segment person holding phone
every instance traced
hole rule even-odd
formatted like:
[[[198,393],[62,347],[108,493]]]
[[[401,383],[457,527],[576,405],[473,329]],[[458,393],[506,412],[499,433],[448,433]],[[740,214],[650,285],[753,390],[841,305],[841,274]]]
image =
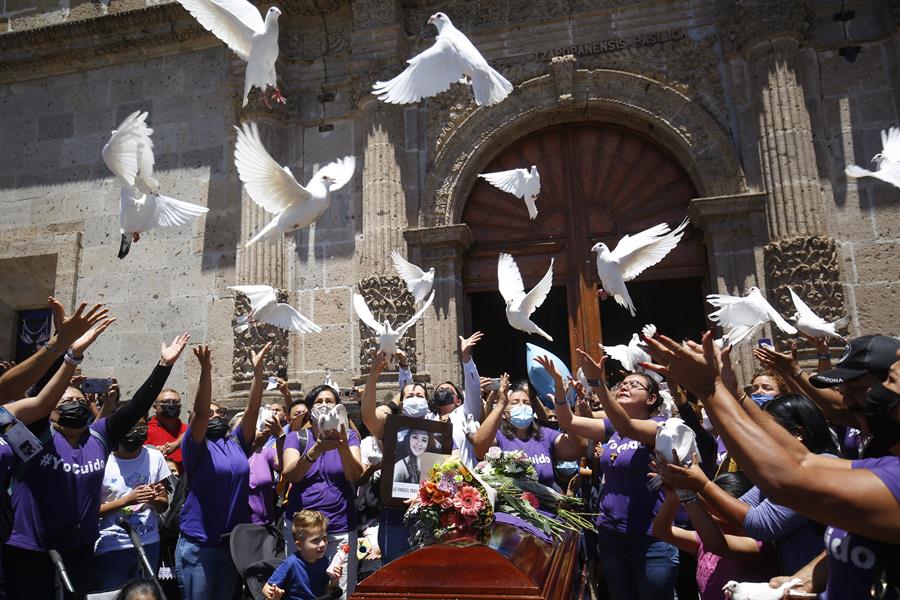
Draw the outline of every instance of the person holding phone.
[[[158,514],[165,511],[168,506],[168,495],[164,482],[171,474],[162,453],[154,448],[144,446],[148,431],[146,420],[142,418],[123,438],[107,462],[104,474],[100,511],[101,522],[100,537],[94,551],[97,559],[99,590],[118,589],[131,580],[142,576],[139,558],[127,532],[117,524],[118,518],[124,518],[139,536],[151,566],[155,571],[159,560],[160,548]]]

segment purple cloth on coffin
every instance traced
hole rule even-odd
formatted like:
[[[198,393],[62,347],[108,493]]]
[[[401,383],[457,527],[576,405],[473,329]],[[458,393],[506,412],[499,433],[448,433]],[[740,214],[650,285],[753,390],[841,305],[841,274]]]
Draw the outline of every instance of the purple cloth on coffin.
[[[552,544],[552,538],[540,529],[516,516],[508,513],[500,512],[495,512],[495,522],[510,525],[522,530],[534,536],[548,544]]]

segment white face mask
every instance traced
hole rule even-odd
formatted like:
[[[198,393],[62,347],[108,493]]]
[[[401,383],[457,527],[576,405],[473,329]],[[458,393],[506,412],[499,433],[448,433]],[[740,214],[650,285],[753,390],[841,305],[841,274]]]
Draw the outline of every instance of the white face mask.
[[[402,401],[402,411],[405,416],[416,418],[424,417],[428,411],[428,404],[425,398],[415,396],[411,396]]]

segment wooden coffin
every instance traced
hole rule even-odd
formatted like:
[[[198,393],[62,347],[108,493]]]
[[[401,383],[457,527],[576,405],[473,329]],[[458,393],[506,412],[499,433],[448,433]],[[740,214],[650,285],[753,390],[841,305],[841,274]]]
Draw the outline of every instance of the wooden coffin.
[[[351,600],[418,599],[456,599],[475,600],[498,599],[561,600],[570,598],[577,559],[577,536],[571,533],[560,543],[549,543],[513,525],[497,523],[493,529],[491,537],[486,544],[463,541],[428,546],[405,555],[375,572],[358,585]]]

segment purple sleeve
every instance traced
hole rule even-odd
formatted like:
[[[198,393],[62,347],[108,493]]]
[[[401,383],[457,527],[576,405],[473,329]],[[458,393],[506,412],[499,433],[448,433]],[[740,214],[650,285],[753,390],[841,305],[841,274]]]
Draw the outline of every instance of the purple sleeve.
[[[604,429],[607,440],[615,432],[615,428],[611,421],[608,418],[604,418],[603,421]]]
[[[546,427],[542,427],[542,432],[551,432],[549,438],[549,445],[554,448],[556,444],[560,438],[563,434],[560,431],[551,429]]]
[[[277,448],[274,446],[270,446],[263,449],[262,453],[266,461],[270,468],[275,469],[276,467]]]
[[[242,450],[248,458],[252,453],[252,440],[249,442],[246,441],[243,435],[241,424],[239,424],[232,430],[232,434],[236,440],[239,444]]]
[[[358,435],[355,431],[351,429],[348,434],[348,446],[353,447],[360,447],[360,440]]]
[[[852,461],[851,467],[855,469],[867,469],[871,471],[882,481],[898,502],[900,502],[900,457],[894,456],[881,457],[883,458],[858,460]]]
[[[207,450],[205,439],[198,443],[193,438],[191,432],[191,426],[189,423],[183,436],[181,445],[182,451],[182,461],[186,472],[191,468],[196,465],[200,457]]]
[[[767,498],[756,506],[752,507],[744,518],[743,527],[746,535],[760,541],[772,541],[807,524],[808,520],[794,511],[784,506],[771,503]]]

